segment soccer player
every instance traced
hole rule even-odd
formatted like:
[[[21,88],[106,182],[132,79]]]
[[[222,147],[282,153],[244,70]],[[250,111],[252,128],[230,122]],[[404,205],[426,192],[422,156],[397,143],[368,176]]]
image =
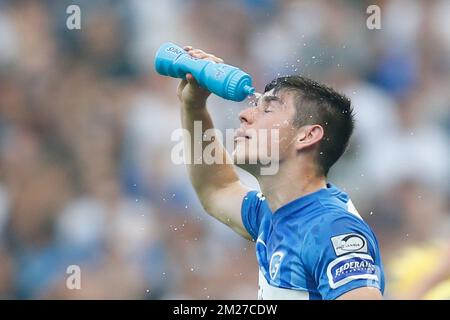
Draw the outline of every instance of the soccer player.
[[[330,88],[306,78],[298,76],[289,76],[276,79],[267,85],[256,106],[245,109],[239,116],[241,126],[237,129],[233,157],[236,163],[246,162],[242,167],[257,177],[262,193],[250,189],[242,184],[231,162],[206,164],[187,164],[191,181],[204,208],[207,212],[247,239],[256,241],[256,254],[259,266],[259,299],[381,299],[384,288],[384,274],[377,239],[367,224],[363,221],[346,193],[326,181],[328,171],[345,150],[354,127],[352,108],[349,99]],[[201,121],[203,131],[213,128],[213,123],[205,104],[210,93],[199,85],[189,73],[185,79],[180,82],[177,93],[181,103],[182,127],[192,133],[185,137],[185,146],[193,153],[196,145],[207,146],[205,141],[194,141],[194,121]],[[275,142],[269,139],[264,147],[270,152],[275,152],[272,148],[278,147],[279,161],[278,173],[272,175],[262,175],[260,169],[266,165],[259,157],[261,145],[252,142],[262,130],[277,129],[279,134]],[[192,57],[219,62],[224,60],[186,45],[185,49]],[[231,160],[225,149],[216,138],[216,148],[222,148],[225,160]]]

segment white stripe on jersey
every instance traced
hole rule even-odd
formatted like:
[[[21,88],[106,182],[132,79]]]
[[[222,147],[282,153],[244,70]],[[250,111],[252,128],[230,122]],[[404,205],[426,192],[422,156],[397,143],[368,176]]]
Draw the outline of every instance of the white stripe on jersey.
[[[259,283],[258,300],[309,300],[309,292],[283,288],[276,287],[269,284],[260,269],[259,274]]]
[[[349,212],[360,219],[363,220],[359,213],[354,205],[350,199],[347,203],[347,208],[348,212]]]

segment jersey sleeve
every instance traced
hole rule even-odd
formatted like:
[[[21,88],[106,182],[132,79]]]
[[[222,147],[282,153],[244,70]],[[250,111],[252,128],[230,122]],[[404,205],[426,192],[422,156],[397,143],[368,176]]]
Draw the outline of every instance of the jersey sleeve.
[[[249,191],[244,197],[242,202],[241,211],[241,215],[243,224],[247,231],[251,236],[253,240],[256,240],[258,236],[258,233],[264,213],[263,206],[267,205],[264,197],[261,192],[255,191]]]
[[[376,287],[383,293],[383,273],[377,240],[368,226],[357,218],[349,217],[341,217],[330,221],[321,221],[313,226],[305,236],[305,247],[302,258],[306,269],[312,276],[323,299],[332,300],[353,289],[364,287]]]

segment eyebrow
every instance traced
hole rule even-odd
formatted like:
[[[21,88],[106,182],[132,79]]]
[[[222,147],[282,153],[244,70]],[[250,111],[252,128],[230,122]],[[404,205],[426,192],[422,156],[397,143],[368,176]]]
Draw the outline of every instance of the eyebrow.
[[[265,95],[261,97],[262,101],[262,102],[266,102],[267,103],[272,101],[276,101],[282,103],[282,99],[280,97],[273,95]]]

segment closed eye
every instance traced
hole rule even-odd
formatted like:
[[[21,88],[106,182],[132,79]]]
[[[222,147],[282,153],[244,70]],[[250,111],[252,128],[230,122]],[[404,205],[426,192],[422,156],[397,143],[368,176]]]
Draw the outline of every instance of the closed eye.
[[[264,106],[264,112],[266,113],[275,111],[274,110],[274,103],[278,103],[278,104],[282,102],[280,98],[276,96],[266,96],[262,97],[262,103]]]

